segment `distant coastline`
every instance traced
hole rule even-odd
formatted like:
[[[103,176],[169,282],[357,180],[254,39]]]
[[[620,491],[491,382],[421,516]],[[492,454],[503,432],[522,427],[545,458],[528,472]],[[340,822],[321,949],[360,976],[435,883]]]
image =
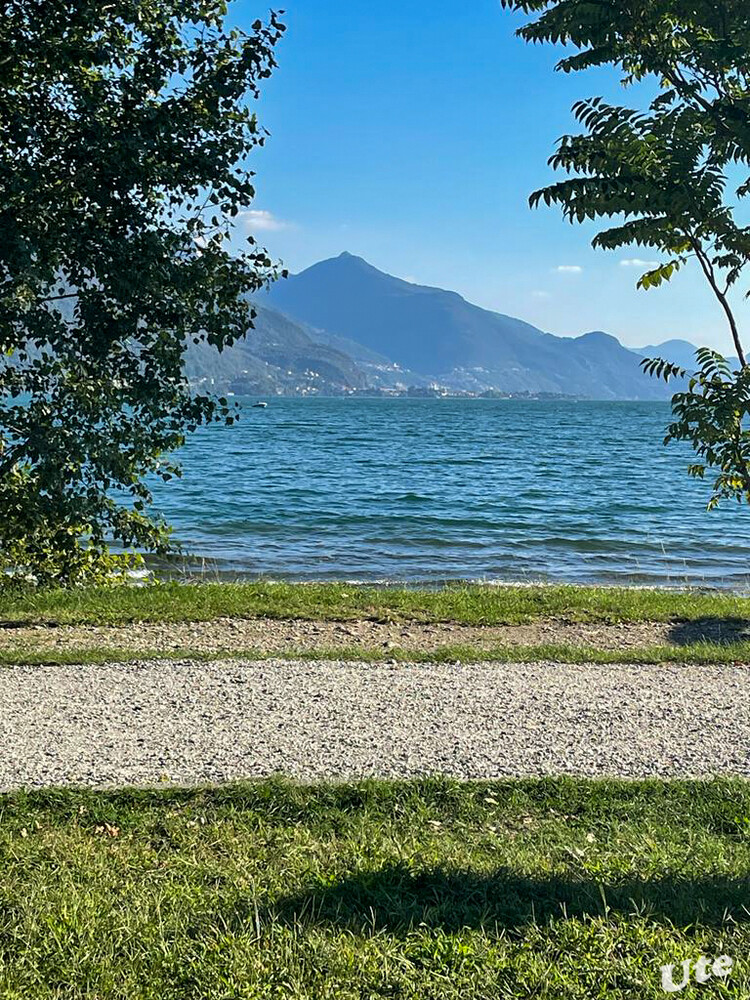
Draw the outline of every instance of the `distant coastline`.
[[[481,392],[473,392],[466,390],[453,390],[443,387],[412,387],[402,389],[374,388],[325,393],[305,392],[290,395],[298,398],[315,397],[336,398],[340,397],[390,399],[480,399],[503,400],[557,401],[582,401],[588,397],[560,393],[523,391],[519,392],[504,392],[500,390],[488,390]]]
[[[529,391],[507,392],[500,390],[486,390],[482,392],[474,392],[467,390],[455,390],[441,386],[410,386],[402,388],[372,387],[361,389],[327,387],[322,390],[313,385],[304,385],[296,389],[278,390],[272,394],[261,390],[254,391],[252,386],[226,391],[227,396],[267,400],[278,399],[297,399],[308,398],[333,399],[337,398],[374,399],[471,399],[543,401],[556,402],[589,400],[587,396],[549,392],[533,392]],[[214,389],[221,392],[221,386],[216,387],[206,383],[207,379],[190,383],[195,387],[205,391]]]

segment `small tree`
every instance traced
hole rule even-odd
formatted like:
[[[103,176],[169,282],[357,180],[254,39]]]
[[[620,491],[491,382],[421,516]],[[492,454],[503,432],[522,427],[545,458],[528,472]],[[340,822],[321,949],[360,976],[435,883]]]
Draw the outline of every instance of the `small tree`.
[[[190,341],[206,341],[220,350],[246,334],[253,317],[246,298],[277,274],[267,254],[250,239],[245,250],[230,253],[232,222],[255,196],[245,157],[266,137],[246,102],[275,66],[273,51],[284,29],[275,14],[246,33],[226,27],[227,4],[215,0],[0,0],[0,352],[0,542],[0,567],[25,568],[39,581],[67,584],[100,578],[138,557],[109,555],[110,539],[127,549],[168,551],[169,530],[149,513],[151,496],[143,477],[153,473],[167,480],[180,472],[169,456],[199,424],[219,419],[231,424],[236,416],[226,400],[191,393],[183,373],[182,360]]]
[[[581,101],[572,109],[584,132],[563,137],[549,163],[570,176],[531,195],[531,204],[558,204],[570,221],[610,219],[613,224],[595,237],[592,245],[608,250],[637,244],[659,254],[662,261],[639,279],[639,288],[650,289],[668,281],[691,260],[697,263],[728,324],[739,367],[734,373],[721,355],[705,349],[697,352],[698,370],[692,374],[659,359],[644,361],[645,371],[666,378],[689,377],[687,389],[673,396],[674,419],[665,440],[689,440],[700,458],[688,471],[702,478],[709,468],[716,474],[710,507],[726,496],[750,502],[750,433],[743,428],[750,411],[750,379],[732,296],[750,260],[750,228],[738,223],[737,206],[750,192],[750,177],[731,193],[726,171],[735,165],[750,166],[750,7],[745,0],[552,0],[500,0],[505,7],[539,16],[518,31],[525,40],[571,44],[576,51],[562,59],[557,69],[568,72],[609,64],[621,69],[625,85],[650,77],[660,84],[659,92],[645,110],[605,103],[600,97]]]

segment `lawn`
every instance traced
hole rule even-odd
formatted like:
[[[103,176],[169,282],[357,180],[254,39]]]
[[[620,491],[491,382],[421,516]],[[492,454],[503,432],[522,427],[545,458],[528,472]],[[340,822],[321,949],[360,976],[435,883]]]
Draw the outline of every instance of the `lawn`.
[[[584,622],[623,622],[693,620],[703,618],[750,618],[750,599],[727,594],[607,587],[452,585],[432,589],[418,588],[358,586],[345,584],[225,583],[182,584],[168,583],[145,587],[111,587],[75,590],[47,591],[0,589],[0,620],[10,624],[49,623],[95,625],[120,625],[135,622],[209,621],[221,617],[265,617],[345,621],[366,618],[382,621],[447,622],[470,625],[522,624],[544,616]]]
[[[684,995],[747,996],[750,988],[747,958],[750,953],[750,785],[739,781],[660,783],[591,782],[564,779],[468,784],[440,781],[297,786],[280,779],[204,790],[48,791],[0,796],[0,995],[8,1000],[43,998],[256,998],[472,1000],[506,998],[662,997],[660,966],[728,954],[737,963],[725,983],[687,989]]]

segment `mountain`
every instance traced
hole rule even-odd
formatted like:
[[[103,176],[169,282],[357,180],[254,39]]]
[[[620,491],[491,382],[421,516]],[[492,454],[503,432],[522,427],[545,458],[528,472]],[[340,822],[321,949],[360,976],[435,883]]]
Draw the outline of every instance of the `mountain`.
[[[256,305],[257,316],[246,338],[221,352],[206,344],[191,345],[187,353],[185,369],[192,384],[207,384],[216,391],[231,391],[242,394],[268,395],[329,394],[368,386],[368,377],[351,357],[336,349],[315,341],[305,329],[274,309]]]
[[[454,292],[413,284],[380,271],[360,258],[347,253],[319,263],[273,286],[269,294],[271,303],[294,320],[334,338],[344,338],[412,373],[416,372],[447,387],[478,391],[493,389],[509,392],[550,392],[604,399],[659,399],[670,395],[664,384],[645,376],[639,368],[640,356],[605,333],[593,332],[578,338],[560,338],[544,332],[523,321],[473,305]]]
[[[696,371],[698,365],[695,357],[696,345],[680,339],[673,339],[658,345],[651,345],[638,349],[637,353],[642,357],[655,358],[661,358],[684,368],[690,372]],[[739,367],[739,360],[735,357],[728,357],[731,368]]]
[[[696,345],[680,339],[673,339],[658,345],[651,345],[637,349],[636,353],[640,356],[646,358],[660,358],[692,371],[696,367],[695,357]]]
[[[331,347],[350,357],[367,377],[370,387],[382,387],[393,388],[413,386],[427,386],[433,381],[431,377],[403,367],[385,356],[380,354],[349,338],[332,334],[325,330],[305,325],[304,329],[315,342]]]

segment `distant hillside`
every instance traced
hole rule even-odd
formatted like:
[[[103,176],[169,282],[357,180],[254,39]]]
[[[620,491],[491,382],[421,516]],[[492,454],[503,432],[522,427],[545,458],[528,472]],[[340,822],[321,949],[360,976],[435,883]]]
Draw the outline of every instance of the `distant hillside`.
[[[193,384],[204,384],[215,390],[257,395],[328,393],[368,386],[368,378],[352,358],[336,349],[314,341],[304,329],[275,310],[256,306],[258,313],[254,329],[249,331],[245,339],[219,353],[216,349],[205,344],[191,345],[186,358],[186,373]]]
[[[691,373],[698,367],[695,356],[696,345],[680,339],[673,339],[658,345],[651,345],[638,349],[637,353],[642,357],[655,358],[661,358],[684,368]],[[739,367],[739,362],[737,358],[731,357],[727,359],[732,367]]]
[[[333,348],[352,358],[367,377],[370,387],[392,387],[425,386],[434,380],[431,377],[406,368],[386,357],[349,338],[332,334],[325,330],[306,325],[304,325],[305,332],[316,342]]]
[[[599,332],[572,339],[552,336],[520,320],[474,306],[454,292],[412,284],[379,271],[361,258],[345,253],[339,257],[323,261],[272,287],[269,301],[292,318],[332,338],[345,338],[407,370],[450,387],[480,391],[491,388],[509,392],[550,392],[604,399],[665,399],[670,391],[662,384],[644,375],[639,367],[639,355],[623,347],[615,338]]]

